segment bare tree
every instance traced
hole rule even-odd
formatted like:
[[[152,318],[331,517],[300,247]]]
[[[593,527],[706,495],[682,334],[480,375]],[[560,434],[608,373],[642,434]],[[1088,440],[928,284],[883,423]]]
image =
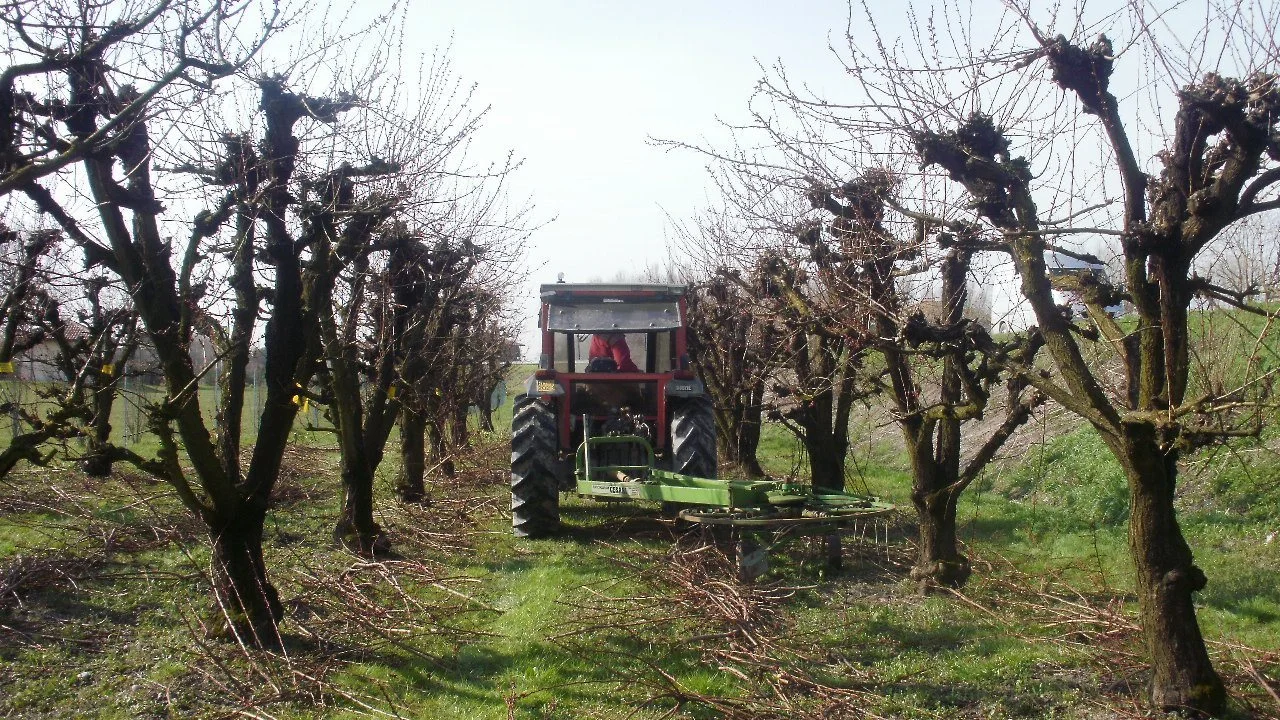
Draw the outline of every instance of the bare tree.
[[[1070,19],[1077,40],[1042,32],[1016,3],[971,22],[982,10],[944,1],[920,16],[906,40],[883,37],[869,8],[851,8],[845,68],[853,84],[853,98],[823,98],[792,82],[783,68],[762,82],[750,125],[775,141],[774,155],[713,152],[755,181],[772,182],[795,166],[828,184],[869,153],[885,164],[912,155],[922,163],[910,185],[914,194],[894,208],[930,227],[955,232],[961,249],[1005,254],[1055,371],[1049,375],[1014,353],[1000,360],[1005,370],[1094,425],[1128,476],[1132,510],[1129,536],[1144,631],[1153,666],[1152,701],[1157,707],[1217,713],[1226,703],[1222,681],[1212,668],[1195,616],[1192,595],[1206,583],[1180,530],[1173,502],[1180,458],[1199,447],[1259,432],[1269,383],[1254,354],[1245,381],[1231,388],[1193,379],[1188,327],[1189,304],[1198,296],[1256,313],[1245,295],[1193,274],[1195,258],[1233,224],[1280,206],[1277,196],[1277,51],[1273,9],[1246,4],[1213,5],[1200,15],[1133,2],[1117,13],[1091,15],[1082,5]],[[1133,135],[1112,85],[1115,66],[1145,52],[1150,81],[1132,93],[1144,132]],[[1124,282],[1112,282],[1102,273],[1052,274],[1045,259],[1049,252],[1101,267],[1103,260],[1074,241],[1081,237],[1115,252]],[[1054,289],[1070,290],[1087,310],[1085,323],[1055,301]],[[1194,48],[1167,33],[1187,21],[1201,23]],[[1124,300],[1134,308],[1135,322],[1122,325],[1108,311]],[[1110,28],[1129,35],[1116,45],[1097,32]],[[1111,355],[1123,369],[1113,378],[1101,358]],[[1135,148],[1140,144],[1158,147],[1149,164]],[[739,203],[757,217],[770,212],[757,203]],[[1159,115],[1168,106],[1177,109],[1172,120]],[[781,183],[796,186],[797,172]]]
[[[61,232],[46,229],[23,234],[0,224],[0,248],[6,256],[0,281],[0,369],[10,378],[15,378],[15,356],[35,347],[47,339],[46,329],[39,324],[49,306],[44,288],[45,280],[43,273],[51,255],[61,241]],[[50,439],[76,436],[79,432],[75,420],[82,415],[86,375],[82,372],[73,378],[69,387],[50,389],[45,393],[55,404],[54,412],[41,415],[37,408],[24,406],[16,395],[6,398],[0,410],[8,413],[15,423],[26,424],[26,430],[18,431],[0,454],[0,478],[6,476],[21,460],[43,465],[53,457],[44,447]]]
[[[402,446],[402,470],[397,489],[405,502],[418,502],[425,497],[424,476],[428,460],[446,476],[454,475],[453,452],[469,445],[469,408],[478,407],[482,426],[489,411],[490,395],[497,384],[504,381],[517,333],[506,319],[511,299],[507,294],[516,284],[500,280],[511,276],[510,260],[514,258],[499,244],[480,247],[472,243],[440,240],[426,252],[419,274],[421,288],[403,377],[408,387],[401,420]]]
[[[912,492],[919,528],[917,561],[911,575],[926,590],[934,586],[961,586],[970,575],[970,563],[959,551],[956,528],[957,501],[1005,443],[1045,399],[1043,393],[1028,389],[1025,379],[1015,376],[1008,379],[1004,421],[976,439],[972,423],[986,414],[993,388],[1004,379],[1003,366],[1011,357],[1029,367],[1043,339],[1035,331],[997,343],[981,324],[967,317],[970,268],[976,248],[982,246],[975,227],[958,224],[935,234],[931,243],[925,222],[903,223],[914,231],[906,238],[893,234],[886,221],[896,197],[896,179],[882,170],[871,170],[833,190],[819,189],[809,195],[813,204],[836,217],[829,228],[830,242],[823,248],[821,235],[811,233],[808,241],[829,268],[817,271],[839,286],[855,321],[840,320],[850,314],[826,311],[843,333],[864,333],[865,342],[883,358],[883,373],[864,374],[861,382],[889,395],[894,419],[901,429],[911,466]],[[933,249],[941,285],[941,310],[932,318],[911,304],[897,281],[935,264],[921,259]],[[962,459],[966,423],[970,423],[969,443],[977,448]]]
[[[46,280],[41,293],[42,311],[33,326],[56,344],[57,354],[50,360],[60,377],[70,386],[82,381],[86,405],[83,409],[69,408],[84,421],[79,433],[87,442],[87,450],[79,461],[87,476],[106,477],[120,453],[111,440],[111,415],[120,387],[119,383],[140,345],[138,316],[126,294],[113,287],[110,279],[104,275],[94,274],[74,282],[75,295],[65,295],[66,288],[55,287],[64,284]],[[75,308],[75,320],[68,321],[64,316],[67,307]],[[55,401],[75,396],[54,393]],[[54,297],[51,292],[57,292],[62,297]]]
[[[741,287],[717,276],[692,286],[687,296],[689,311],[689,352],[691,360],[712,398],[721,458],[737,465],[749,476],[757,477],[765,475],[757,455],[766,400],[765,393],[776,356],[772,351],[776,327],[754,312]]]
[[[720,459],[737,465],[749,476],[762,476],[764,472],[757,457],[769,383],[780,357],[775,351],[776,327],[765,313],[755,312],[756,305],[739,283],[732,281],[729,269],[743,257],[735,257],[736,234],[749,232],[748,228],[738,227],[726,211],[708,211],[695,220],[692,228],[677,225],[677,255],[684,265],[669,281],[683,281],[689,285],[688,301],[689,347],[690,360],[711,397],[715,416]]]
[[[398,169],[378,162],[364,168],[344,167],[328,175],[317,189],[322,196],[317,205],[326,209],[311,220],[323,228],[315,252],[334,265],[344,264],[334,276],[340,286],[337,300],[319,312],[319,330],[323,342],[325,366],[319,374],[325,389],[321,399],[329,405],[328,416],[333,422],[340,452],[344,503],[334,530],[335,541],[353,551],[368,557],[387,548],[382,531],[373,518],[373,480],[400,406],[393,391],[396,365],[401,360],[407,308],[394,302],[388,280],[400,272],[404,255],[398,246],[408,241],[401,235],[386,235],[390,248],[382,270],[371,270],[379,227],[395,213],[400,200],[374,192],[358,197],[353,177],[392,174]],[[347,218],[360,217],[359,223],[342,222]]]
[[[412,328],[406,340],[406,362],[402,372],[405,390],[400,419],[402,470],[397,482],[397,491],[404,502],[421,502],[426,498],[425,481],[428,448],[447,475],[452,473],[444,447],[444,424],[449,413],[442,401],[451,361],[448,352],[455,327],[461,320],[458,298],[475,265],[475,258],[447,240],[442,238],[429,248],[425,243],[418,245],[415,262],[407,266],[404,280],[398,286],[403,301],[410,308]]]
[[[1199,447],[1260,431],[1266,391],[1257,362],[1237,388],[1202,386],[1193,379],[1189,343],[1188,307],[1197,295],[1257,313],[1244,297],[1192,273],[1196,256],[1235,222],[1280,206],[1276,195],[1280,90],[1275,83],[1276,40],[1248,31],[1250,8],[1220,8],[1209,14],[1205,34],[1241,27],[1239,46],[1217,56],[1219,62],[1245,57],[1246,73],[1238,80],[1191,64],[1177,70],[1169,45],[1161,45],[1141,3],[1129,8],[1132,38],[1120,47],[1144,46],[1158,58],[1166,81],[1176,86],[1176,115],[1160,136],[1152,175],[1145,169],[1111,83],[1121,55],[1105,35],[1086,43],[1042,32],[1023,11],[1008,12],[991,28],[996,40],[986,45],[960,33],[963,68],[929,63],[931,50],[922,44],[923,72],[895,56],[897,45],[881,42],[878,58],[850,49],[869,107],[888,100],[877,122],[845,116],[842,124],[909,138],[926,171],[937,171],[965,192],[964,202],[934,202],[937,213],[916,216],[941,227],[975,222],[996,240],[976,246],[1007,253],[1056,373],[1050,377],[1013,355],[1005,367],[1095,427],[1128,477],[1131,508],[1129,539],[1142,624],[1153,667],[1151,698],[1155,707],[1218,713],[1225,705],[1225,690],[1209,659],[1196,618],[1192,595],[1207,583],[1180,529],[1174,503],[1179,459]],[[1124,273],[1123,285],[1096,273],[1063,278],[1050,272],[1045,254],[1054,252],[1100,266],[1100,258],[1064,244],[1074,234],[1115,239]],[[1088,321],[1082,324],[1054,300],[1054,288],[1071,289],[1086,308]],[[1102,166],[1090,171],[1076,153],[1081,143],[1094,139],[1104,148]],[[1083,347],[1113,354],[1124,368],[1115,384]],[[1120,180],[1118,204],[1089,194],[1109,177]],[[1107,310],[1123,300],[1133,304],[1135,322],[1118,323]],[[1033,171],[1033,164],[1063,163],[1066,181]],[[1006,49],[1019,25],[1033,40],[1032,49]],[[1045,215],[1041,203],[1066,210],[1060,218]],[[1050,90],[1067,91],[1067,102],[1053,100]],[[1001,118],[971,110],[990,106]]]
[[[1196,259],[1194,269],[1204,280],[1221,288],[1234,298],[1257,298],[1269,301],[1280,299],[1280,218],[1273,212],[1247,217],[1225,229],[1220,240],[1207,247]]]
[[[214,595],[226,627],[250,643],[274,643],[283,606],[267,577],[262,551],[263,521],[298,406],[295,400],[315,372],[321,350],[318,316],[328,309],[337,266],[318,248],[386,213],[380,202],[346,204],[322,191],[319,202],[303,204],[302,175],[326,178],[324,155],[315,154],[317,139],[302,133],[334,125],[358,103],[350,92],[319,98],[290,90],[288,76],[259,76],[247,86],[256,89],[258,114],[256,133],[217,131],[208,118],[229,116],[220,108],[202,116],[200,102],[212,100],[211,84],[235,81],[277,26],[272,6],[214,0],[206,4],[161,2],[151,6],[97,6],[20,2],[0,12],[13,48],[34,60],[9,69],[26,83],[11,111],[9,162],[0,186],[21,191],[85,251],[87,264],[104,266],[127,286],[160,364],[167,396],[149,409],[150,427],[160,440],[159,455],[150,459],[123,452],[124,458],[167,481],[184,504],[206,524],[213,546]],[[261,313],[267,394],[247,466],[241,460],[245,370]],[[213,338],[223,367],[218,421],[210,427],[201,411],[200,378],[213,367],[195,368],[190,351],[197,333]],[[190,186],[190,175],[204,181],[209,207],[184,224],[186,239],[178,254],[162,226],[183,227],[160,200],[161,194]],[[152,142],[154,135],[179,136],[186,132],[187,142],[164,146]],[[331,42],[313,49],[312,62],[342,50]],[[88,195],[90,207],[74,205],[78,191]],[[58,171],[75,163],[78,175]]]

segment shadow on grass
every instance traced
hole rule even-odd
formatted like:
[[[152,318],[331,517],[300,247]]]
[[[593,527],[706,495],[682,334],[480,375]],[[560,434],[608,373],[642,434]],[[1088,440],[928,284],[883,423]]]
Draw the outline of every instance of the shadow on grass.
[[[67,654],[75,656],[98,654],[115,628],[136,627],[143,613],[156,608],[154,604],[138,603],[123,610],[109,604],[110,595],[102,592],[103,581],[97,579],[110,564],[104,561],[59,554],[48,554],[32,558],[18,558],[0,571],[4,582],[3,595],[0,599],[0,658],[11,659],[25,648],[55,641]]]
[[[672,519],[663,517],[658,509],[629,505],[608,503],[564,508],[561,515],[562,525],[561,539],[584,544],[600,541],[613,542],[621,540],[633,540],[653,542],[673,542],[677,537],[676,524]]]
[[[1264,568],[1249,568],[1231,572],[1220,572],[1210,577],[1207,586],[1196,596],[1200,603],[1248,618],[1259,623],[1273,623],[1280,620],[1280,589],[1272,572]]]
[[[363,656],[362,660],[389,671],[388,683],[399,694],[445,699],[452,705],[459,700],[479,706],[544,711],[536,717],[577,717],[554,713],[557,703],[579,708],[619,703],[619,695],[635,695],[636,701],[644,700],[635,682],[655,665],[677,677],[701,670],[699,649],[684,646],[657,648],[652,639],[622,633],[603,636],[595,632],[589,637],[571,638],[564,642],[541,640],[511,648],[484,642],[462,646],[447,660],[408,659],[389,653]]]

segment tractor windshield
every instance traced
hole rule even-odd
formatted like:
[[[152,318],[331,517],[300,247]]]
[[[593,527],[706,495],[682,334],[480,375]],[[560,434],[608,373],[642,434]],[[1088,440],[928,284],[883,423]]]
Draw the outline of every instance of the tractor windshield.
[[[636,331],[674,330],[680,326],[679,306],[674,302],[612,302],[605,300],[601,302],[590,302],[566,304],[552,304],[549,309],[548,329],[554,331],[591,332],[600,331],[625,332]]]

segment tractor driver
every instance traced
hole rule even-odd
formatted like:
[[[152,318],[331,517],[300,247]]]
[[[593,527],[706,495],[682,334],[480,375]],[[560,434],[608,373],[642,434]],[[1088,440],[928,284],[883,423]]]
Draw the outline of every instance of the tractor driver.
[[[593,335],[588,355],[588,368],[592,368],[610,364],[606,361],[612,360],[614,367],[607,370],[615,370],[619,372],[640,372],[638,368],[631,358],[629,346],[623,333],[598,333]],[[598,359],[606,362],[596,363]]]

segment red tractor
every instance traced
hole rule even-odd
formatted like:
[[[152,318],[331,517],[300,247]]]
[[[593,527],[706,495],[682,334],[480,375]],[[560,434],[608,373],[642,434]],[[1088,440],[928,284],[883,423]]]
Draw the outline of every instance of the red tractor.
[[[586,462],[602,466],[651,465],[683,475],[715,479],[717,470],[716,435],[712,403],[690,367],[687,351],[686,288],[678,284],[556,284],[542,285],[539,321],[543,341],[537,370],[530,379],[525,394],[515,398],[512,427],[512,510],[514,534],[525,537],[547,536],[559,530],[559,493],[576,488],[574,462],[586,439],[601,436],[644,439],[636,442],[583,447]],[[621,369],[613,358],[590,358],[593,338],[597,348],[624,342],[636,367]]]

